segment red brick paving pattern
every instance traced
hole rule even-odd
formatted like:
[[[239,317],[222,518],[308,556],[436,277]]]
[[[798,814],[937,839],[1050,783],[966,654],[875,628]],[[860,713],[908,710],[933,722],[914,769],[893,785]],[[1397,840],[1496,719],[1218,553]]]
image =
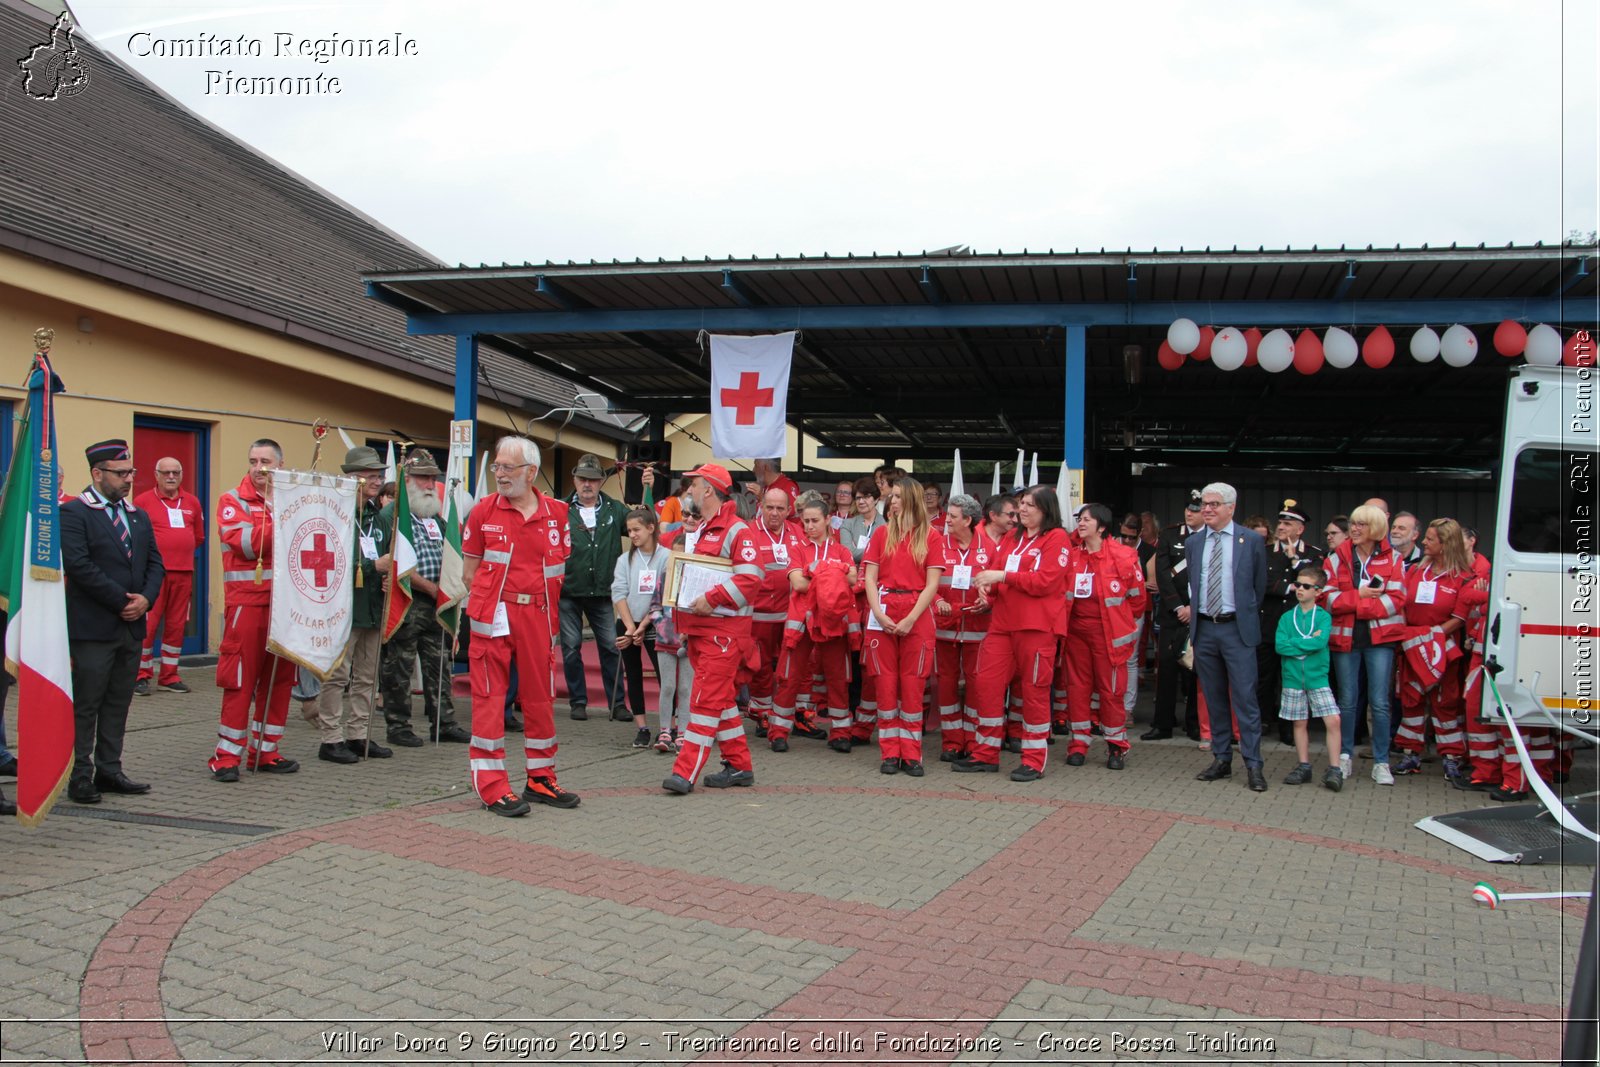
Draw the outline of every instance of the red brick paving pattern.
[[[164,1017],[159,980],[166,955],[185,923],[218,892],[245,876],[319,841],[363,848],[430,865],[528,884],[730,927],[852,948],[854,954],[772,1011],[771,1020],[744,1028],[741,1037],[775,1033],[784,1019],[882,1018],[971,1020],[961,1031],[970,1037],[996,1018],[1030,979],[1168,1001],[1261,1018],[1314,1020],[1488,1053],[1551,1058],[1558,1054],[1563,1008],[1362,977],[1345,977],[1074,937],[1172,826],[1184,822],[1316,844],[1471,881],[1475,872],[1393,851],[1297,832],[1162,812],[1051,800],[903,790],[791,786],[755,793],[850,793],[950,797],[989,803],[1035,803],[1058,809],[918,909],[899,909],[797,893],[440,826],[427,816],[476,806],[459,802],[371,815],[279,837],[226,854],[179,875],[130,910],[99,943],[86,971],[80,998],[83,1050],[94,1061],[182,1060]],[[952,1032],[952,1027],[881,1024],[890,1033]],[[593,790],[593,798],[649,794],[645,789]]]

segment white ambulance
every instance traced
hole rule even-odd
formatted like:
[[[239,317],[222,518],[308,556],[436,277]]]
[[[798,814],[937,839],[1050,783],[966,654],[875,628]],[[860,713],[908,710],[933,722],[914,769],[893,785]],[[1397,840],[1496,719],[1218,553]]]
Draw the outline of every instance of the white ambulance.
[[[1501,700],[1520,725],[1549,726],[1546,711],[1566,725],[1600,736],[1600,591],[1597,587],[1600,515],[1600,367],[1523,367],[1512,371],[1506,403],[1496,533],[1493,546],[1481,546],[1493,563],[1484,652],[1485,669],[1494,679]],[[1484,684],[1485,716],[1501,718],[1493,687]]]

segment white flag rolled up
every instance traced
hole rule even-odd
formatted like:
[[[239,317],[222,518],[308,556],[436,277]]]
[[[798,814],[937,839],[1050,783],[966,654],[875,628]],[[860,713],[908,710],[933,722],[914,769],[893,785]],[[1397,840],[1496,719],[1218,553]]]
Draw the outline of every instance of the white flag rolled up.
[[[274,470],[273,476],[273,573],[268,650],[297,663],[325,681],[342,659],[351,633],[355,567],[357,479],[313,472]]]
[[[795,335],[793,331],[778,334],[752,336],[710,335],[711,365],[710,411],[713,455],[725,458],[774,458],[786,454],[786,405]]]

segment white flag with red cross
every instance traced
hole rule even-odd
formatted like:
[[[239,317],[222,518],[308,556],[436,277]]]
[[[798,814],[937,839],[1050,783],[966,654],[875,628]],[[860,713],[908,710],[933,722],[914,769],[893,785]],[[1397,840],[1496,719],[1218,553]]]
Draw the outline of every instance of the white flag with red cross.
[[[710,409],[713,455],[722,458],[781,458],[786,452],[786,404],[796,332],[791,331],[777,334],[756,336],[710,335],[711,377]]]
[[[273,517],[272,584],[268,650],[302,665],[325,681],[344,657],[351,630],[356,557],[361,549],[356,525],[357,479],[307,471],[273,470]]]

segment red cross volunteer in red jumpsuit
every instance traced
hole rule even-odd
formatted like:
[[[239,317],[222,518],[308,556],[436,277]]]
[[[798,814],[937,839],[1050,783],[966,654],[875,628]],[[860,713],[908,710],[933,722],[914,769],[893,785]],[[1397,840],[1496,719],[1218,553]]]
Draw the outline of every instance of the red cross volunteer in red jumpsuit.
[[[718,746],[723,757],[723,770],[705,776],[704,785],[714,788],[754,785],[753,767],[736,700],[736,678],[740,664],[751,648],[751,605],[762,577],[756,544],[749,526],[739,518],[731,498],[734,484],[726,469],[717,464],[704,464],[685,475],[691,479],[690,495],[706,518],[699,531],[695,554],[719,557],[731,563],[731,574],[674,614],[676,625],[686,641],[694,676],[690,699],[690,720],[671,774],[663,782],[664,791],[681,795],[691,792],[710,754],[713,743]]]
[[[158,600],[148,612],[146,635],[135,692],[145,696],[153,679],[162,689],[186,694],[191,689],[179,678],[178,663],[191,606],[196,550],[205,546],[204,516],[200,500],[182,488],[183,466],[176,458],[162,457],[155,465],[156,486],[135,498],[134,505],[149,514],[166,573]],[[160,669],[157,676],[156,663],[159,659]]]
[[[783,655],[783,638],[790,594],[789,569],[801,542],[799,527],[788,519],[793,501],[783,488],[776,485],[766,490],[761,501],[760,518],[753,525],[753,534],[758,554],[757,564],[762,570],[762,580],[752,604],[752,639],[757,647],[759,661],[751,673],[749,684],[750,717],[767,730],[769,739],[787,738],[795,727],[793,707],[785,714],[774,715],[774,693],[777,686],[778,664]]]
[[[265,773],[293,773],[299,769],[297,761],[279,756],[278,749],[285,725],[296,672],[295,663],[267,652],[272,580],[273,519],[271,509],[271,471],[282,464],[282,448],[270,439],[254,441],[248,452],[249,472],[236,489],[221,495],[216,516],[222,551],[224,598],[224,630],[219,650],[216,681],[223,692],[217,746],[209,764],[216,781],[238,782],[241,761]]]
[[[1108,749],[1107,768],[1123,770],[1129,745],[1124,704],[1132,654],[1138,639],[1145,582],[1136,550],[1105,534],[1114,520],[1110,509],[1102,504],[1089,504],[1080,510],[1077,527],[1080,544],[1070,552],[1066,602],[1068,622],[1063,654],[1068,686],[1067,704],[1072,733],[1066,763],[1081,766],[1091,742],[1091,698],[1097,694],[1100,720]]]
[[[1423,560],[1407,571],[1405,617],[1408,629],[1397,664],[1402,718],[1392,746],[1399,758],[1393,762],[1392,774],[1412,774],[1420,772],[1428,720],[1432,720],[1436,746],[1447,778],[1456,779],[1466,767],[1466,746],[1459,635],[1464,629],[1467,610],[1457,603],[1462,586],[1474,580],[1472,561],[1458,522],[1439,518],[1428,525],[1422,540]],[[1448,661],[1436,677],[1415,668],[1408,647],[1418,640],[1447,655]]]
[[[950,762],[970,756],[976,739],[975,695],[978,655],[990,621],[989,605],[979,600],[973,577],[997,564],[997,545],[978,523],[982,516],[981,505],[972,497],[959,493],[952,497],[946,511],[944,564],[934,605],[938,701],[941,731],[941,761]],[[960,685],[965,682],[965,699]]]
[[[921,737],[924,718],[924,689],[935,659],[935,625],[930,608],[937,593],[945,556],[943,537],[929,525],[921,486],[912,478],[904,478],[890,488],[886,525],[875,530],[864,557],[868,613],[863,629],[862,666],[876,678],[881,773],[923,776]]]
[[[810,491],[799,498],[797,505],[805,537],[789,547],[791,593],[770,736],[773,752],[788,751],[787,726],[780,735],[780,723],[792,722],[798,693],[812,685],[819,669],[824,681],[819,708],[829,718],[829,740],[848,739],[852,725],[848,696],[850,642],[860,634],[854,617],[853,588],[858,577],[851,554],[830,534],[828,502],[818,494]],[[818,594],[830,589],[845,606],[843,611],[828,611],[818,607]]]
[[[1022,691],[1023,717],[1022,764],[1010,774],[1013,781],[1026,782],[1041,779],[1046,762],[1050,720],[1049,689],[1053,675],[1057,640],[1066,634],[1065,590],[1069,557],[1068,534],[1061,526],[1060,508],[1053,488],[1038,485],[1018,495],[1018,523],[998,544],[997,555],[1004,569],[989,569],[975,576],[978,590],[992,604],[991,628],[980,649],[976,697],[977,735],[972,757],[951,763],[953,771],[988,772],[997,771],[1008,684]]]
[[[463,526],[463,580],[469,589],[466,610],[471,633],[469,668],[473,701],[469,759],[474,788],[489,811],[511,817],[527,814],[531,801],[559,808],[576,808],[581,798],[558,786],[555,765],[557,750],[553,710],[553,648],[559,632],[559,600],[570,543],[567,503],[540,493],[533,485],[542,463],[537,445],[526,437],[504,437],[498,442],[492,471],[497,491],[475,504]],[[520,797],[511,789],[505,761],[504,711],[513,657],[517,665],[525,729],[526,786]]]

